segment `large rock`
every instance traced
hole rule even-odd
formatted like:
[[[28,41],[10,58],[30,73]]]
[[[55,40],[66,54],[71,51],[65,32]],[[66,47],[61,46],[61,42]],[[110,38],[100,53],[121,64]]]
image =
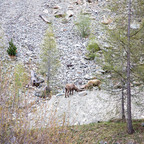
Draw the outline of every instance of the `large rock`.
[[[48,14],[48,9],[44,9],[43,12],[47,14]]]
[[[105,141],[100,141],[99,144],[109,144]]]
[[[140,27],[140,23],[139,23],[135,21],[133,21],[130,26],[132,29],[139,29]]]
[[[87,0],[87,2],[92,3],[92,0]]]
[[[88,93],[85,91],[81,92],[80,91],[78,95],[81,96],[86,96]]]
[[[57,97],[61,96],[65,96],[65,93],[60,93],[56,94]]]
[[[84,77],[85,80],[89,80],[93,78],[93,76],[89,74],[86,74]]]
[[[52,22],[52,21],[48,16],[44,15],[39,15],[40,18],[45,22],[51,24]]]
[[[96,74],[104,74],[105,72],[105,71],[101,69],[97,69],[99,70],[96,70]]]
[[[63,10],[59,10],[54,12],[54,16],[57,18],[60,18],[65,17],[66,14],[65,13]]]
[[[71,17],[75,14],[74,13],[72,10],[68,10],[66,13],[66,18]]]
[[[82,4],[82,0],[77,0],[76,3],[77,4],[79,5]]]
[[[52,8],[55,9],[60,9],[62,8],[58,5],[56,5]]]

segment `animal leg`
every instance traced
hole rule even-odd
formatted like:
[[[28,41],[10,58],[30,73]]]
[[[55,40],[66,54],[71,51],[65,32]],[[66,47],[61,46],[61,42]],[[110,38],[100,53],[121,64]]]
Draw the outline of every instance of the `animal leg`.
[[[70,91],[71,90],[67,90],[68,96],[69,98]]]
[[[72,96],[73,94],[73,89],[72,91]]]
[[[67,94],[67,89],[65,89],[65,99]]]
[[[98,86],[99,90],[101,90],[101,88],[102,87]]]
[[[70,96],[72,94],[71,91],[72,90],[69,90]]]

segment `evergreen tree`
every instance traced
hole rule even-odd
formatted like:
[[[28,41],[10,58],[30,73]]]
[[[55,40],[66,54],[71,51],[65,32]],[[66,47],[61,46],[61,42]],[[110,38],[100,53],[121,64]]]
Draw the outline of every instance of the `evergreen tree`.
[[[55,90],[54,86],[56,85],[56,78],[57,80],[56,74],[60,65],[59,56],[58,50],[56,46],[56,43],[53,31],[51,24],[48,29],[46,31],[45,36],[43,42],[41,53],[41,72],[44,74],[46,74],[47,80],[47,87],[52,89],[53,91]]]
[[[9,43],[9,48],[7,49],[7,53],[11,56],[15,56],[17,52],[17,48],[14,44],[12,38],[11,41]]]
[[[124,102],[124,94],[126,79],[126,60],[125,62],[126,56],[125,45],[122,43],[125,39],[123,35],[120,34],[121,30],[117,29],[113,30],[108,30],[108,43],[112,46],[107,49],[103,51],[104,56],[105,60],[103,67],[105,70],[110,72],[111,76],[114,80],[113,82],[115,82],[116,81],[121,88],[121,95],[122,113],[122,120],[125,121],[125,117]],[[120,86],[119,84],[118,82],[120,82]]]
[[[114,24],[115,22],[115,28],[111,30],[108,30],[110,37],[109,41],[112,46],[110,49],[105,52],[105,58],[106,62],[104,67],[114,73],[112,74],[118,75],[122,82],[122,112],[124,107],[123,102],[123,89],[126,82],[127,86],[127,115],[128,119],[127,123],[128,127],[128,133],[133,133],[132,121],[131,116],[131,91],[130,82],[131,84],[135,79],[143,81],[143,76],[144,66],[143,68],[144,63],[143,54],[144,56],[144,51],[143,47],[144,43],[144,36],[143,38],[144,33],[143,30],[144,26],[141,13],[143,13],[143,7],[139,6],[141,7],[141,11],[135,7],[143,3],[141,0],[139,0],[133,1],[132,5],[130,0],[127,4],[126,0],[121,1],[117,1],[113,0],[111,4],[111,10],[116,14]],[[127,9],[127,5],[129,6]],[[126,74],[127,71],[127,76]]]

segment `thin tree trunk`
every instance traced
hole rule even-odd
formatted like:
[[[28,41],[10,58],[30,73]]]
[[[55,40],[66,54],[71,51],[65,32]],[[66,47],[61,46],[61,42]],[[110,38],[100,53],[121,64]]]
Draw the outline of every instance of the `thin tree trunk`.
[[[122,79],[122,102],[121,100],[122,104],[122,121],[125,122],[125,115],[124,102],[124,84]]]
[[[122,70],[122,74],[123,72],[121,80],[122,88],[122,92],[121,90],[122,94],[121,92],[122,96],[121,98],[122,98],[121,102],[122,106],[121,109],[122,107],[122,121],[125,122],[125,114],[124,101],[124,94],[125,82],[124,78],[125,74],[124,65],[124,49],[122,49],[122,59],[121,60],[122,64],[121,62]],[[124,76],[123,77],[123,75],[124,75]]]
[[[131,0],[129,0],[128,5],[128,41],[127,56],[127,123],[128,133],[131,134],[134,132],[132,124],[131,111],[131,94],[130,79],[130,29],[131,15]]]
[[[51,71],[50,72],[51,66],[51,62],[49,56],[48,58],[48,69],[47,73],[48,71],[47,76],[47,87],[49,88],[50,87],[50,83]]]

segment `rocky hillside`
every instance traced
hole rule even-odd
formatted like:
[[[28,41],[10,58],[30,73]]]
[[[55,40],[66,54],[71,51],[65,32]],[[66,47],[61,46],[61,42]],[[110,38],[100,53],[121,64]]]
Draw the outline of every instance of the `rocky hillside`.
[[[58,75],[59,79],[63,85],[69,82],[73,82],[77,84],[81,84],[84,82],[84,78],[92,75],[97,73],[101,73],[101,69],[96,62],[92,61],[85,60],[86,46],[87,46],[88,38],[82,38],[79,36],[74,24],[77,19],[78,14],[82,11],[91,14],[92,24],[91,30],[93,34],[95,34],[99,43],[102,44],[102,37],[105,37],[104,33],[101,30],[101,22],[105,13],[102,8],[103,8],[105,1],[92,3],[93,4],[87,2],[83,3],[74,1],[49,1],[45,0],[41,1],[26,1],[20,2],[16,0],[12,1],[7,1],[1,2],[1,8],[0,12],[1,16],[1,27],[4,35],[5,45],[5,49],[8,45],[8,41],[13,37],[14,42],[18,48],[18,52],[17,59],[18,63],[20,61],[25,64],[26,69],[30,68],[36,70],[39,62],[39,57],[41,46],[42,41],[44,37],[45,32],[48,27],[48,22],[53,24],[58,49],[61,57],[61,68]],[[1,50],[4,52],[2,59],[3,61],[9,59],[5,50]],[[56,15],[65,15],[65,24],[64,22],[64,18],[57,18]],[[68,67],[69,63],[73,66]]]
[[[52,23],[57,44],[57,48],[59,49],[61,66],[57,75],[58,79],[57,83],[60,85],[58,92],[63,93],[63,89],[66,83],[70,83],[72,82],[79,86],[85,84],[87,80],[94,76],[100,76],[100,78],[107,79],[108,75],[103,75],[104,72],[101,68],[96,60],[90,61],[85,59],[86,49],[89,39],[80,37],[76,29],[75,22],[77,19],[80,12],[86,13],[90,14],[90,17],[92,21],[91,29],[91,33],[95,35],[98,43],[101,49],[108,47],[107,43],[105,41],[106,35],[103,30],[102,23],[108,23],[109,21],[107,18],[110,12],[105,6],[108,0],[94,1],[90,3],[84,0],[83,1],[79,0],[22,0],[24,1],[16,0],[0,0],[0,37],[1,45],[0,54],[1,54],[0,58],[4,65],[4,71],[11,70],[9,77],[13,76],[12,71],[17,63],[23,63],[25,68],[30,77],[30,70],[37,71],[39,64],[40,60],[39,56],[40,54],[42,41],[47,28],[49,23]],[[71,125],[72,124],[81,124],[105,120],[115,117],[119,117],[120,108],[117,107],[117,103],[120,95],[112,97],[105,91],[99,91],[95,90],[92,92],[87,92],[85,97],[79,95],[75,95],[65,100],[64,97],[53,96],[51,100],[45,102],[47,106],[52,108],[53,104],[59,109],[58,116],[62,115],[63,113],[68,111],[68,103],[70,103],[70,114],[69,116]],[[40,106],[44,101],[34,95],[36,92],[41,90],[40,88],[30,87],[28,88],[29,94],[27,99],[28,103],[35,102],[39,102],[32,107],[41,113],[41,111],[46,112],[45,109],[41,109]],[[11,60],[6,51],[9,42],[11,38],[13,39],[16,46],[17,46],[18,50],[17,56],[15,60]],[[135,111],[135,118],[142,118],[142,113],[143,108],[142,107],[137,111]],[[29,117],[35,117],[31,112]],[[104,90],[106,85],[102,84]],[[72,122],[75,117],[76,121],[73,123]],[[60,105],[56,106],[58,102],[58,100]],[[113,25],[109,24],[110,28]],[[110,116],[106,114],[111,113]],[[138,102],[136,100],[134,103]],[[60,16],[64,15],[64,17]]]

